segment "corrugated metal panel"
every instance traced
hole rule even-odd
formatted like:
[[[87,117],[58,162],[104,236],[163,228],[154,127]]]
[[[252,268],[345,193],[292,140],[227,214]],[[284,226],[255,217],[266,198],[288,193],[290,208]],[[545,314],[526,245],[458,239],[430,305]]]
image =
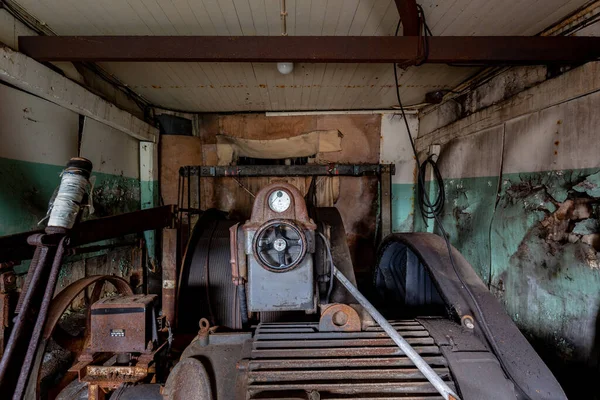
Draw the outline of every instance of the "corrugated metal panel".
[[[164,107],[190,111],[248,111],[362,109],[387,108],[397,104],[392,66],[373,64],[298,64],[292,74],[285,76],[278,73],[275,65],[262,63],[244,64],[206,63],[101,63],[102,67],[155,104]],[[50,2],[35,0],[18,0],[19,4],[49,26],[59,35],[281,35],[280,0],[173,0],[169,2],[152,0],[103,1],[89,0],[57,0]],[[533,1],[511,0],[493,2],[486,0],[424,0],[419,2],[424,8],[434,35],[533,35],[585,4],[588,0],[543,0]],[[393,35],[398,19],[394,0],[287,0],[287,31],[289,35]],[[403,102],[408,105],[422,102],[426,92],[441,88],[452,88],[475,73],[478,69],[428,65],[403,71],[400,81]]]

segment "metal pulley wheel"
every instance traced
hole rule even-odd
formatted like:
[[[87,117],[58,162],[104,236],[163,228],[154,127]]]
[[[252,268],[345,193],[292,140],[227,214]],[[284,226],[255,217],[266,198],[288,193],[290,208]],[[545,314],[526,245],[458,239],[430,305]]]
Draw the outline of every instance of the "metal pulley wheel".
[[[230,227],[235,225],[238,221],[226,219],[228,214],[212,209],[206,211],[195,225],[184,256],[179,279],[179,287],[177,303],[177,328],[179,332],[196,333],[198,329],[198,321],[202,318],[207,318],[213,326],[224,326],[234,329],[241,329],[241,320],[235,285],[232,284],[232,276],[230,260]]]
[[[266,223],[259,228],[254,237],[253,246],[253,250],[257,260],[262,267],[273,272],[286,272],[292,270],[300,264],[307,252],[307,244],[306,237],[303,231],[297,224],[290,220],[274,220]]]

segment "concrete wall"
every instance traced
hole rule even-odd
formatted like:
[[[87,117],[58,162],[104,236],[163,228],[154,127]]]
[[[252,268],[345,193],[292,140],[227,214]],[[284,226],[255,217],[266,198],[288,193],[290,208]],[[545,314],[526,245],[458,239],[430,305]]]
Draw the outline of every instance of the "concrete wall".
[[[0,186],[2,190],[0,236],[35,228],[46,213],[49,199],[60,182],[60,174],[69,159],[76,156],[85,157],[93,161],[96,180],[93,193],[95,211],[94,218],[140,209],[139,150],[137,140],[89,118],[80,118],[78,114],[14,88],[0,84]]]
[[[17,89],[0,83],[0,236],[35,229],[46,214],[49,200],[60,182],[60,174],[69,159],[75,156],[85,157],[93,161],[95,182],[93,192],[94,213],[90,218],[102,217],[140,209],[140,161],[139,141],[115,129]],[[85,257],[79,256],[66,261],[59,284],[59,289],[71,282],[88,274],[109,273],[129,277],[135,270],[140,271],[142,264],[139,258],[142,253],[137,247],[128,247],[101,254],[89,254]],[[24,273],[30,263],[26,262],[15,268],[18,273]],[[132,241],[135,237],[115,241],[115,242]],[[142,274],[138,273],[137,281],[141,282]]]
[[[380,155],[381,164],[395,164],[396,172],[392,179],[392,232],[409,232],[413,230],[414,220],[415,185],[415,173],[416,163],[405,123],[402,114],[398,113],[382,114],[381,126]],[[418,116],[414,114],[407,114],[408,126],[413,139],[418,136],[419,128]]]
[[[509,313],[560,377],[563,385],[574,394],[589,393],[598,365],[598,352],[600,341],[600,209],[600,163],[598,138],[600,123],[600,63],[590,63],[551,79],[542,78],[540,66],[512,70],[469,94],[469,108],[444,105],[422,115],[420,136],[416,143],[420,151],[426,151],[432,143],[441,145],[439,164],[444,179],[447,196],[443,221],[452,241],[471,263],[480,276],[503,303]],[[516,94],[502,89],[511,79],[518,79],[514,86],[526,89]],[[470,111],[452,115],[451,108]],[[543,81],[531,87],[530,82]]]
[[[141,119],[145,117],[143,107],[149,104],[146,101],[138,96],[134,96],[131,92],[119,85],[119,83],[114,77],[106,78],[109,74],[102,76],[96,69],[92,69],[82,63],[60,62],[51,62],[55,69],[68,78],[84,86],[89,90]],[[6,46],[11,49],[18,51],[18,36],[36,36],[38,33],[17,19],[5,8],[0,8],[0,44]],[[37,25],[38,31],[47,31],[48,27],[39,23],[33,18],[29,21]]]

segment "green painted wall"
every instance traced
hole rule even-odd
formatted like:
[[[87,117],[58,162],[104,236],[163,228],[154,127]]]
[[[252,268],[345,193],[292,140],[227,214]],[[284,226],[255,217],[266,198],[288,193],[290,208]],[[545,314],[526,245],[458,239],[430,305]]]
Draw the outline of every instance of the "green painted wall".
[[[38,228],[37,224],[46,214],[49,200],[60,182],[60,174],[64,166],[53,165],[0,158],[0,235],[12,234]],[[140,209],[140,183],[138,179],[103,173],[92,173],[96,177],[93,199],[95,211],[93,218],[128,212]]]
[[[404,184],[394,183],[392,186],[392,228],[393,232],[411,232],[413,229],[414,209],[415,195],[415,185],[411,184]]]
[[[498,189],[499,177],[445,179],[446,199],[442,220],[452,242],[465,257],[504,305],[507,311],[571,393],[577,393],[582,387],[569,388],[574,376],[589,377],[597,364],[598,338],[600,331],[600,223],[600,198],[594,196],[600,188],[594,176],[600,169],[588,169],[504,174]],[[418,214],[415,218],[416,230],[426,230],[421,218]]]

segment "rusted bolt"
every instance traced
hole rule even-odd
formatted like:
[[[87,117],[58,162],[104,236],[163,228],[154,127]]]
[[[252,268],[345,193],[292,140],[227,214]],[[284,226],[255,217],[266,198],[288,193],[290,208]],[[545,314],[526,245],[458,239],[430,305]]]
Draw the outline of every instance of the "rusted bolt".
[[[249,364],[249,360],[247,359],[243,359],[239,361],[238,361],[236,365],[237,370],[241,371],[245,371],[248,370]]]
[[[462,325],[468,329],[472,330],[475,326],[473,317],[469,315],[464,315],[461,319]]]
[[[336,311],[332,317],[332,321],[335,325],[340,327],[346,325],[348,321],[348,316],[345,312],[341,311]]]

